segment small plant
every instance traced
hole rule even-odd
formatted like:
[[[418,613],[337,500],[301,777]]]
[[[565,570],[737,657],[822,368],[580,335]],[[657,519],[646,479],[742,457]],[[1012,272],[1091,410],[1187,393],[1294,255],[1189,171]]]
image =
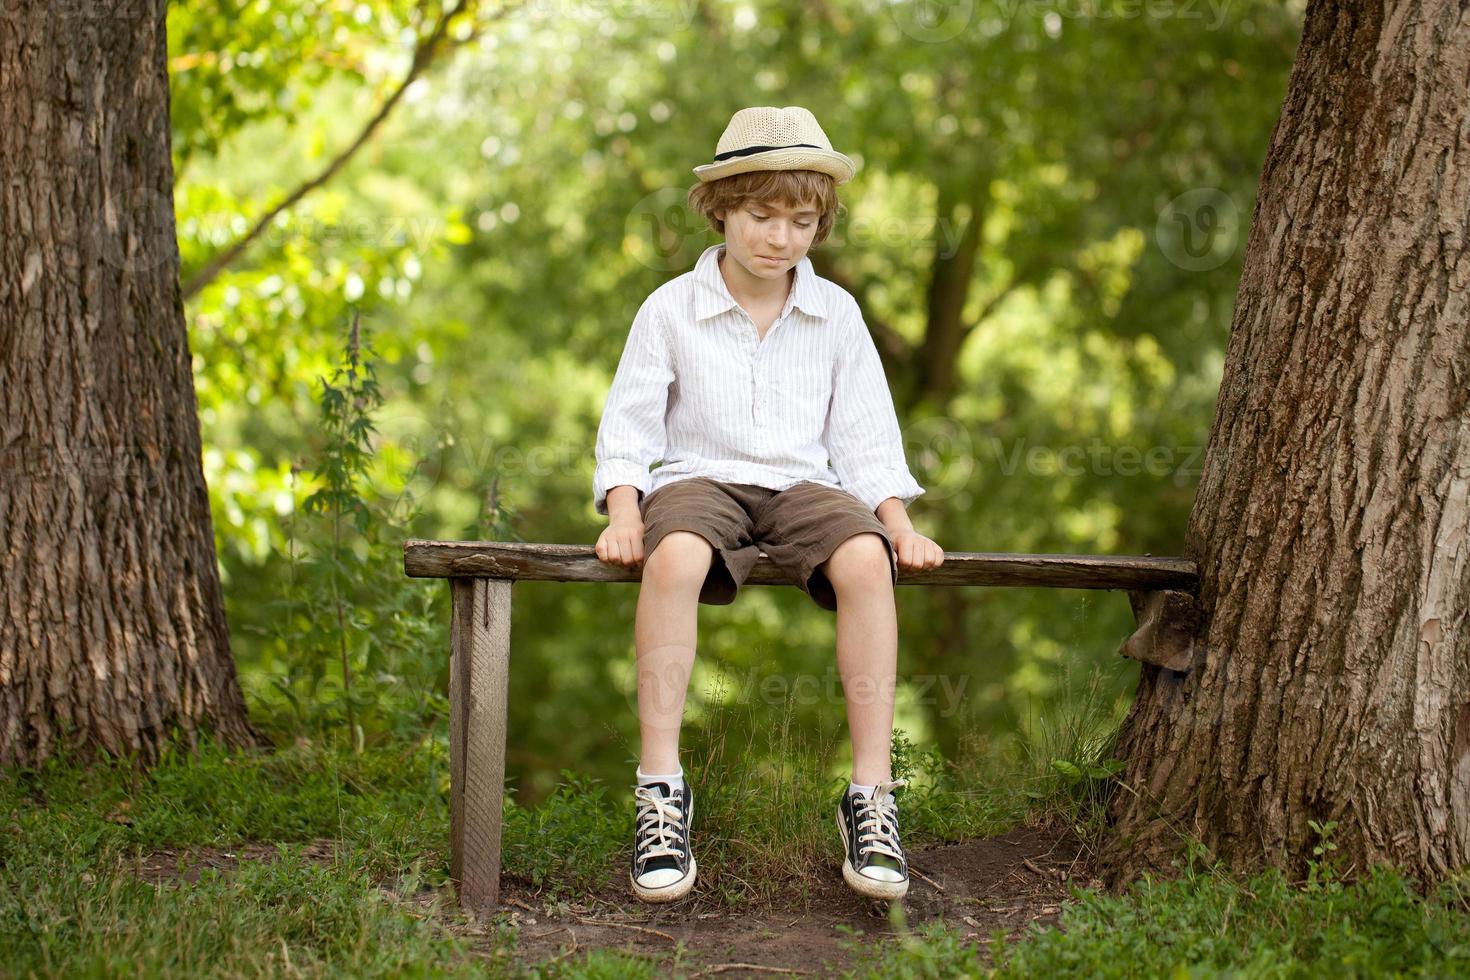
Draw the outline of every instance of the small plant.
[[[1215,862],[1208,846],[1198,839],[1190,837],[1186,839],[1183,863],[1185,876],[1192,878],[1201,875],[1207,875],[1215,873]],[[1180,862],[1174,861],[1176,866]]]
[[[1076,787],[1088,787],[1090,783],[1108,781],[1126,769],[1126,761],[1115,758],[1110,758],[1096,764],[1058,759],[1051,760],[1051,768],[1062,776],[1063,780],[1069,785]]]
[[[1317,842],[1311,850],[1315,858],[1307,860],[1308,874],[1306,885],[1308,889],[1341,889],[1340,873],[1331,854],[1339,848],[1330,838],[1337,825],[1336,821],[1324,821],[1308,820],[1308,825],[1316,837]]]
[[[378,488],[392,476],[377,472],[379,434],[373,419],[386,400],[377,382],[377,355],[359,318],[354,317],[346,333],[340,361],[330,376],[320,378],[318,448],[292,470],[292,508],[286,519],[287,550],[277,598],[272,602],[273,626],[265,667],[269,686],[258,693],[271,726],[294,738],[318,738],[340,730],[348,747],[357,752],[375,740],[419,741],[447,718],[442,644],[443,590],[424,589],[402,575],[401,544],[420,509],[407,488],[394,495]],[[489,522],[504,530],[505,512],[492,498],[486,501]],[[300,473],[307,496],[296,508]]]
[[[364,360],[359,315],[355,310],[343,362],[330,381],[322,379],[321,411],[322,429],[328,438],[314,473],[323,483],[303,504],[306,514],[323,514],[330,522],[332,537],[324,562],[336,626],[342,676],[343,698],[349,739],[355,751],[361,751],[363,731],[354,719],[352,670],[344,595],[347,587],[345,580],[355,564],[348,548],[344,548],[344,525],[350,518],[359,533],[366,533],[372,516],[360,493],[368,481],[367,467],[373,455],[369,437],[376,431],[370,415],[383,404],[370,344]]]
[[[1071,822],[1084,841],[1093,840],[1101,830],[1106,806],[1127,763],[1113,755],[1122,715],[1122,704],[1110,703],[1103,696],[1101,673],[1094,670],[1084,691],[1056,706],[1045,716],[1034,721],[1023,744],[1029,763],[1029,786],[1024,792],[1036,809],[1055,812]]]

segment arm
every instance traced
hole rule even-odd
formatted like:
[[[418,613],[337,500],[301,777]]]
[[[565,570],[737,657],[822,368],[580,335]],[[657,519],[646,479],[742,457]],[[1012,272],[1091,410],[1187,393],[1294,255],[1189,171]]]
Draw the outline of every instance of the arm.
[[[906,502],[895,496],[888,496],[876,509],[876,515],[892,536],[900,532],[915,530],[905,510]]]
[[[609,515],[609,490],[628,485],[637,492],[620,491],[611,498],[620,514],[631,504],[634,512],[651,485],[650,465],[662,457],[666,447],[665,417],[670,385],[675,381],[667,334],[650,296],[637,312],[605,403],[596,441],[596,467],[594,475],[594,506],[597,514]]]
[[[848,303],[843,315],[842,328],[844,340],[834,371],[833,390],[824,442],[841,485],[874,511],[890,531],[912,529],[904,508],[925,491],[912,477],[904,456],[902,435],[877,349],[855,302]]]

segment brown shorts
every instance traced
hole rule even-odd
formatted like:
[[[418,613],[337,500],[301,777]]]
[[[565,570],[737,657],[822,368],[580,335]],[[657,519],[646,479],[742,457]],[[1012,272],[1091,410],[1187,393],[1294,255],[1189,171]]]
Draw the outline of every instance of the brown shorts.
[[[750,484],[720,482],[706,477],[686,477],[656,489],[641,500],[645,559],[652,554],[660,540],[671,531],[684,530],[701,534],[714,548],[713,560],[698,598],[703,604],[731,604],[762,551],[823,609],[837,611],[835,590],[819,568],[845,539],[868,530],[881,536],[888,547],[893,583],[897,584],[898,568],[893,540],[875,513],[847,491],[804,480],[781,492]]]

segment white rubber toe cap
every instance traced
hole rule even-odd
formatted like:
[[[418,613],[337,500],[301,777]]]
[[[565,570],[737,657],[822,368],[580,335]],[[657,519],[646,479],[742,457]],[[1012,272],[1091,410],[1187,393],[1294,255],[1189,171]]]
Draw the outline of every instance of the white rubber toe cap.
[[[637,879],[637,884],[642,887],[651,889],[665,887],[679,880],[683,876],[678,868],[664,868],[646,872]]]
[[[905,880],[900,870],[878,866],[872,866],[859,871],[861,875],[878,881],[891,882],[897,882]]]

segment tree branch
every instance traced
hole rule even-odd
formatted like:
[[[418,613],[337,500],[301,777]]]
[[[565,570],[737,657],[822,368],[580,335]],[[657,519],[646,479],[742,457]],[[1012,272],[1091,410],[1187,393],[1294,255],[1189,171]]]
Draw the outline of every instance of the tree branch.
[[[1020,269],[1007,284],[989,298],[974,319],[962,328],[960,341],[961,347],[971,333],[982,323],[991,316],[1006,299],[1019,288],[1033,282],[1039,274],[1054,266],[1043,257],[1037,257]]]
[[[304,182],[264,215],[240,238],[222,250],[182,287],[182,300],[188,301],[211,282],[249,247],[270,225],[277,216],[300,201],[311,192],[326,183],[347,164],[389,116],[408,88],[432,63],[443,43],[451,22],[478,0],[457,0],[456,5],[442,17],[429,35],[421,40],[415,50],[413,60],[405,76],[379,109],[366,123],[354,141],[343,150],[316,176]],[[505,13],[503,6],[497,16]]]

